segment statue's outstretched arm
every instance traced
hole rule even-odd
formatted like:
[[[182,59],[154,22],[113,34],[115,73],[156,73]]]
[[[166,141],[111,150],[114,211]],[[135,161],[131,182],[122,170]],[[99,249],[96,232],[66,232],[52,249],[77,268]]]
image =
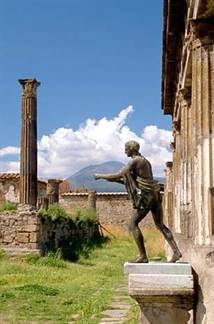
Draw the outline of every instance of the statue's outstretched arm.
[[[123,169],[117,173],[109,174],[95,174],[94,176],[96,181],[97,180],[102,179],[107,180],[111,182],[113,182],[124,183],[123,178],[128,169],[127,167]]]

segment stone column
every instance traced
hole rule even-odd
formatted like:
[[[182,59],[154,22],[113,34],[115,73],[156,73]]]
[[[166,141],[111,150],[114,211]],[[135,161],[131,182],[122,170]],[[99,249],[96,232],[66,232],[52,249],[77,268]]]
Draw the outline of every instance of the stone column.
[[[35,79],[20,79],[19,82],[22,86],[23,89],[22,98],[21,129],[21,148],[20,171],[20,204],[30,205],[36,207],[37,201],[37,97],[36,93],[37,87],[41,84]]]
[[[164,193],[164,221],[172,230],[173,228],[174,223],[173,216],[173,191],[172,193],[173,187],[173,164],[171,161],[167,161],[169,162],[166,162],[166,170],[165,168],[166,181]]]
[[[49,202],[49,204],[58,203],[59,201],[59,185],[61,182],[61,180],[54,179],[50,179],[48,180],[47,189],[47,195]]]

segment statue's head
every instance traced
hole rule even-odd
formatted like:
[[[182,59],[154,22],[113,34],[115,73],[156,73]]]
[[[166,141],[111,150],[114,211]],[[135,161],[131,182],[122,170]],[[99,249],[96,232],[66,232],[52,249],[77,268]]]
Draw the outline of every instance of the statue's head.
[[[140,146],[138,142],[133,140],[131,140],[125,143],[125,154],[126,152],[127,156],[131,156],[135,154],[139,154],[139,152]]]

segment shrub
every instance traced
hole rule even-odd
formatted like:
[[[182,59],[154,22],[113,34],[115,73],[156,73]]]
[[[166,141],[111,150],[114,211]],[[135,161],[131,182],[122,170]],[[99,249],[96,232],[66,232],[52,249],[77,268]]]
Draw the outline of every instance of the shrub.
[[[84,221],[89,221],[96,222],[97,220],[97,215],[96,210],[92,209],[77,209],[74,213],[73,219],[78,219]]]
[[[61,206],[57,203],[53,203],[55,204],[51,204],[47,210],[45,209],[39,209],[38,214],[38,216],[43,217],[50,217],[53,221],[62,218],[67,218],[68,216],[68,215],[62,206]]]
[[[1,213],[2,211],[6,211],[17,210],[17,204],[12,202],[5,202],[0,208]]]

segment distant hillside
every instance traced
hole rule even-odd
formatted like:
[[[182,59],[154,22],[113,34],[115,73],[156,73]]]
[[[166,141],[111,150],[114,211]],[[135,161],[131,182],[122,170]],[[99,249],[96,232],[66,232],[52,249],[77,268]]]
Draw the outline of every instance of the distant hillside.
[[[94,190],[98,192],[121,192],[126,191],[124,186],[120,184],[114,183],[109,182],[104,180],[94,180],[94,174],[97,173],[113,173],[118,171],[124,167],[124,164],[120,162],[116,161],[110,161],[97,165],[91,165],[80,170],[67,179],[70,183],[72,188],[72,190],[74,190],[83,186],[90,190]],[[165,178],[162,178],[158,177],[160,178],[155,178],[161,183],[165,183]]]
[[[103,180],[95,180],[94,178],[94,174],[97,173],[113,173],[118,171],[124,167],[124,164],[120,162],[116,161],[111,161],[96,165],[91,165],[87,167],[82,169],[67,179],[71,184],[72,190],[76,189],[83,186],[90,190],[95,190],[98,192],[118,192],[125,191],[125,187],[121,184],[113,183]]]

